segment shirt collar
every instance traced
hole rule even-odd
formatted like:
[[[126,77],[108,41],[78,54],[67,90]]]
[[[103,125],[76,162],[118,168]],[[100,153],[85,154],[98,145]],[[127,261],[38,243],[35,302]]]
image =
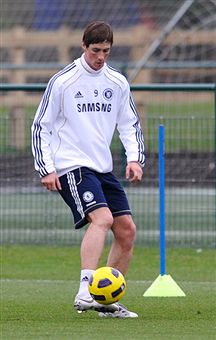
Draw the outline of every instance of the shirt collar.
[[[92,69],[88,64],[85,59],[84,54],[84,52],[81,56],[80,61],[81,59],[81,63],[84,69],[88,72],[92,74],[96,74],[94,75],[101,73],[103,70],[105,66],[105,63],[104,65],[101,69],[97,70]]]

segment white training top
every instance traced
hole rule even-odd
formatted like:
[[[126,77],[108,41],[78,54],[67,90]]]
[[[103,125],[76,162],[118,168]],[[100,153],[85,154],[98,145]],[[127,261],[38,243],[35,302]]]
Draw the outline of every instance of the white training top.
[[[106,64],[100,70],[96,71],[90,68],[82,54],[82,56],[53,76],[50,80],[36,113],[32,128],[32,149],[35,160],[35,168],[42,177],[54,171],[60,176],[74,169],[84,166],[101,173],[111,172],[113,167],[110,146],[116,125],[119,132],[121,140],[126,151],[127,161],[138,161],[142,167],[145,159],[144,152],[144,141],[137,112],[132,98],[130,92],[129,84],[124,76]]]

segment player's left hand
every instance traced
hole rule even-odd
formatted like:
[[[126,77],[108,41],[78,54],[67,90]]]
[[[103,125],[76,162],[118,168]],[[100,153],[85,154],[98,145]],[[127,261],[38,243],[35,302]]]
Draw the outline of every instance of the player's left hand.
[[[126,167],[126,179],[133,183],[139,183],[141,181],[143,173],[142,167],[137,162],[133,161],[134,162],[129,162]]]

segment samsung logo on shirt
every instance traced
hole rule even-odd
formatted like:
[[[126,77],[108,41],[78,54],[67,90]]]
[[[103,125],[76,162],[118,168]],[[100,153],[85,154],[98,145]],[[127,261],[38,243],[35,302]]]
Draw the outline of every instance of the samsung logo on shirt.
[[[79,113],[82,112],[100,112],[98,111],[105,112],[110,112],[111,110],[112,105],[110,104],[105,103],[101,103],[97,102],[98,103],[89,103],[77,104],[77,109]]]

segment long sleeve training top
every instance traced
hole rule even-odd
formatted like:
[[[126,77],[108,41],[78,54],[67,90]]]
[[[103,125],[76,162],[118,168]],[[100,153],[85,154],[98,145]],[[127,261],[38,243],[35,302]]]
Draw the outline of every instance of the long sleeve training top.
[[[35,161],[35,168],[42,177],[55,171],[60,177],[69,171],[84,166],[101,173],[112,172],[113,164],[110,146],[116,126],[125,150],[127,162],[136,161],[143,167],[145,159],[144,152],[144,140],[140,125],[139,117],[136,110],[130,91],[129,84],[124,76],[106,64],[98,71],[92,70],[85,60],[83,55],[72,63],[54,75],[50,80],[45,91],[36,113],[32,128],[32,149]]]

